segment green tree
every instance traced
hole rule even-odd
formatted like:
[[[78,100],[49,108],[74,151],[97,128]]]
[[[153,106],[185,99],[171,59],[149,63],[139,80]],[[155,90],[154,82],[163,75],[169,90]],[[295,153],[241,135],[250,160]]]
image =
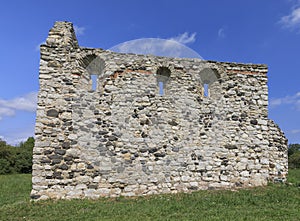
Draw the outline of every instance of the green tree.
[[[289,167],[292,168],[300,168],[300,151],[298,152],[296,152],[289,157]]]
[[[34,143],[35,141],[33,137],[29,137],[25,142],[21,142],[19,145],[20,148],[24,148],[32,151],[33,147],[34,147]]]
[[[5,174],[14,172],[14,167],[13,167],[15,155],[11,146],[7,145],[5,141],[1,140],[0,141],[0,174]]]
[[[19,173],[31,173],[32,171],[32,159],[34,143],[34,139],[33,137],[29,137],[23,144],[23,142],[18,145],[20,146],[15,149],[17,149],[16,153],[15,170]]]
[[[34,137],[29,137],[26,142],[22,142],[16,147],[8,145],[5,141],[1,140],[0,141],[0,174],[17,173],[31,173],[32,169],[32,155],[34,143]]]
[[[300,144],[289,144],[288,151],[288,156],[290,156],[297,152],[300,152]]]
[[[11,170],[12,168],[8,160],[6,159],[4,159],[0,158],[0,174],[7,174],[12,172]]]
[[[289,158],[288,160],[290,169],[291,168],[300,168],[300,144],[289,144],[288,153],[288,158]]]

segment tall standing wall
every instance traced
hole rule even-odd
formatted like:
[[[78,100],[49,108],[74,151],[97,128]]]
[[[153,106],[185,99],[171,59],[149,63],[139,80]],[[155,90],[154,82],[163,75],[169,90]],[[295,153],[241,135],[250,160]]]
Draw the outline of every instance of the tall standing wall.
[[[264,185],[269,181],[284,181],[287,174],[287,141],[283,133],[273,121],[268,118],[268,106],[267,69],[265,65],[242,64],[207,61],[196,59],[183,59],[115,53],[106,50],[79,47],[74,32],[72,24],[67,22],[57,22],[50,31],[46,43],[41,46],[40,75],[40,86],[36,122],[33,164],[33,186],[31,195],[33,199],[62,198],[91,198],[141,195],[182,192],[202,189],[247,187]],[[96,89],[92,85],[91,74],[98,77]]]

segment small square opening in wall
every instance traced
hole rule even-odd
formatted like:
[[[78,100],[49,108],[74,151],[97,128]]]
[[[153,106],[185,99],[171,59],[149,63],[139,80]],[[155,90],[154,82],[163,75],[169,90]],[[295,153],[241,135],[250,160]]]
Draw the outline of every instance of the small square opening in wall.
[[[95,91],[97,90],[97,87],[98,75],[94,74],[91,74],[90,77],[91,77],[92,85],[92,90]]]
[[[203,87],[204,93],[204,97],[208,97],[209,95],[209,85],[208,84],[204,84]]]

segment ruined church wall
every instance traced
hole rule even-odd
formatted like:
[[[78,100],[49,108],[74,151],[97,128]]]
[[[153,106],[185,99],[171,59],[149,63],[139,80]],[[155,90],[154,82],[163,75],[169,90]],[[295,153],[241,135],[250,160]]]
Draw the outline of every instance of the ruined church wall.
[[[287,173],[287,145],[284,135],[274,122],[268,119],[268,106],[267,67],[263,65],[240,64],[205,61],[194,59],[179,59],[139,55],[114,53],[100,49],[79,48],[71,23],[62,22],[56,24],[50,31],[46,44],[41,46],[40,79],[36,125],[36,141],[34,149],[32,199],[61,198],[89,198],[143,195],[165,193],[172,193],[204,189],[246,187],[264,185],[269,181],[284,180]],[[161,66],[170,70],[170,77],[165,85],[163,97],[159,94],[158,71]],[[93,90],[90,77],[93,73],[98,75],[97,89]],[[209,82],[209,96],[203,96],[203,84]],[[209,78],[213,73],[214,79]]]

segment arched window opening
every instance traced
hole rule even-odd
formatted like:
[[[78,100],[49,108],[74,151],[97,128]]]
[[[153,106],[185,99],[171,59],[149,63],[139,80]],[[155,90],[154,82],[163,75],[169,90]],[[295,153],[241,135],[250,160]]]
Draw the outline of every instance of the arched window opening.
[[[157,77],[157,81],[158,85],[159,93],[160,96],[164,96],[165,94],[166,85],[169,79],[171,72],[169,69],[170,68],[165,67],[162,67],[158,68],[158,69],[156,73]]]
[[[215,82],[218,80],[219,76],[216,70],[214,69],[209,68],[205,68],[201,70],[199,74],[200,76],[200,82],[203,88],[203,92],[202,96],[205,97],[210,97],[210,86]]]
[[[89,75],[90,79],[90,89],[93,91],[97,91],[101,85],[101,81],[100,83],[99,80],[103,76],[105,67],[105,64],[104,60],[99,57],[96,57],[90,62],[86,68],[87,71]]]

